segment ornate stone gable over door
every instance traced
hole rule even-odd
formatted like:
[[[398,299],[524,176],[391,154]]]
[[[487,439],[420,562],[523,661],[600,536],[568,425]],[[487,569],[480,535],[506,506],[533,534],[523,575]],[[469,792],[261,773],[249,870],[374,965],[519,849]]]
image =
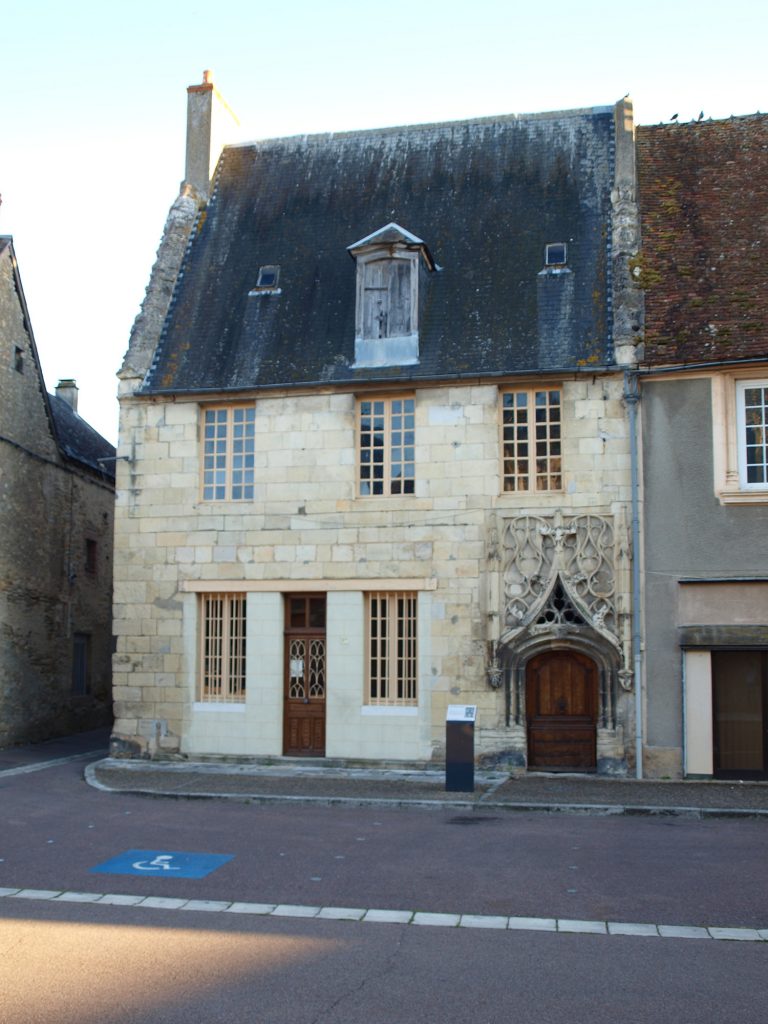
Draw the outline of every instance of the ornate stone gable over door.
[[[623,760],[621,691],[631,688],[629,601],[629,545],[624,517],[556,511],[552,514],[497,515],[490,532],[489,559],[489,620],[492,632],[489,684],[505,691],[505,723],[521,744],[525,744],[526,702],[526,666],[531,659],[549,651],[567,651],[592,659],[598,670],[597,714],[597,760]]]

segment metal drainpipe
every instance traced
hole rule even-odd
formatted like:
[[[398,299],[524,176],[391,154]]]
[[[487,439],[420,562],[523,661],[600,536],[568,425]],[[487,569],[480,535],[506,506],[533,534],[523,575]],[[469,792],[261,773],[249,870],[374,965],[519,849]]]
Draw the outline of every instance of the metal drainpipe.
[[[631,499],[632,563],[632,644],[635,697],[635,739],[636,779],[643,779],[642,653],[641,648],[641,626],[640,547],[639,500],[639,472],[637,434],[637,408],[640,398],[637,374],[631,371],[625,371],[624,380],[624,399],[628,407],[631,468]]]

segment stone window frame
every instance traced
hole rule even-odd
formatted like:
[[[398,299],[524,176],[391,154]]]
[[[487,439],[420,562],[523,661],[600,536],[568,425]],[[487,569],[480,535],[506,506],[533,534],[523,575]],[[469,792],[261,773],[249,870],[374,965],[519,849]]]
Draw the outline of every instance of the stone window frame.
[[[371,707],[418,707],[418,593],[414,591],[370,591],[365,594],[365,655],[366,663],[364,705]]]
[[[500,389],[499,404],[500,489],[502,494],[550,494],[563,492],[563,387],[560,383],[535,386],[513,386]],[[543,407],[545,415],[538,423],[535,416],[532,424],[529,416],[524,424],[514,415],[519,406],[517,402],[510,406],[507,401],[514,396],[525,397],[527,412],[541,408],[536,397],[540,395],[546,396]],[[530,450],[531,445],[544,445],[546,450],[540,455]],[[556,405],[551,401],[554,394],[558,395]],[[535,436],[540,427],[543,437]],[[534,429],[534,437],[530,436],[531,425]],[[551,416],[556,407],[558,416]],[[544,486],[537,486],[540,480],[544,481]],[[543,463],[543,469],[538,468],[539,463]]]
[[[413,497],[416,485],[415,420],[416,403],[414,393],[378,394],[358,397],[356,403],[357,493],[359,498]],[[381,467],[381,478],[374,477],[376,465]],[[377,430],[376,419],[382,424]]]
[[[246,698],[247,642],[247,594],[242,592],[224,592],[212,591],[200,593],[198,599],[199,624],[198,637],[198,660],[197,701],[207,704],[243,704]]]
[[[713,375],[711,382],[713,441],[714,491],[721,504],[768,504],[768,482],[752,484],[745,481],[744,474],[746,447],[743,393],[750,386],[768,389],[768,367],[753,368]]]
[[[253,501],[255,496],[256,428],[256,408],[254,403],[242,404],[213,404],[201,406],[200,413],[201,476],[200,483],[200,497],[203,502],[232,501]]]
[[[92,577],[96,577],[98,573],[99,553],[97,540],[91,537],[86,537],[84,543],[84,564],[85,574]]]

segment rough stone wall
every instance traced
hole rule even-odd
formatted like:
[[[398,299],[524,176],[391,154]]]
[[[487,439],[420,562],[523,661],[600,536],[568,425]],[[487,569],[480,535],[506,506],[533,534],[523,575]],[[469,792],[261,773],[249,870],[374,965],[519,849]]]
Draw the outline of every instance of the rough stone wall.
[[[48,419],[40,375],[10,263],[10,249],[0,259],[0,746],[43,739],[108,723],[111,715],[111,574],[114,495],[110,486],[62,461]],[[73,633],[91,635],[91,695],[74,697],[72,693]],[[88,574],[85,568],[85,538],[96,542],[96,573]],[[16,347],[22,350],[22,370],[17,370]]]
[[[429,687],[432,707],[432,750],[437,752],[444,738],[445,707],[450,701],[480,705],[479,748],[489,750],[503,744],[504,698],[487,686],[488,629],[487,560],[489,524],[493,511],[552,512],[558,509],[588,510],[619,518],[630,499],[629,450],[620,376],[566,381],[563,386],[564,491],[536,496],[499,493],[499,389],[493,384],[416,390],[417,485],[414,497],[356,498],[355,395],[332,392],[256,399],[257,493],[252,503],[200,501],[199,405],[189,402],[123,398],[121,452],[131,459],[119,464],[115,562],[115,628],[117,644],[114,667],[116,749],[139,755],[178,751],[190,708],[190,652],[184,636],[184,581],[209,581],[213,591],[224,581],[433,578],[430,668],[420,685]],[[626,586],[620,596],[625,609],[629,602]]]
[[[121,381],[120,393],[131,394],[148,370],[159,339],[172,296],[173,290],[184,255],[202,200],[196,191],[190,185],[183,185],[180,193],[170,209],[143,303],[132,329],[128,348],[123,365],[118,375]]]
[[[47,414],[42,384],[16,284],[12,250],[10,245],[0,253],[0,434],[5,440],[21,446],[27,451],[44,458],[57,459],[57,449]],[[17,356],[16,349],[20,349],[21,368],[17,369]]]

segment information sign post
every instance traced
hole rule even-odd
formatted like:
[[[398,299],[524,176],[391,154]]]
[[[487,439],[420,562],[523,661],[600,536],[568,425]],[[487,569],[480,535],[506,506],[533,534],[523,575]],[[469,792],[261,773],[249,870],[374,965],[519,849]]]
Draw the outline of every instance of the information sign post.
[[[445,791],[450,792],[474,792],[474,726],[477,709],[476,705],[448,705],[446,719],[446,774]]]

